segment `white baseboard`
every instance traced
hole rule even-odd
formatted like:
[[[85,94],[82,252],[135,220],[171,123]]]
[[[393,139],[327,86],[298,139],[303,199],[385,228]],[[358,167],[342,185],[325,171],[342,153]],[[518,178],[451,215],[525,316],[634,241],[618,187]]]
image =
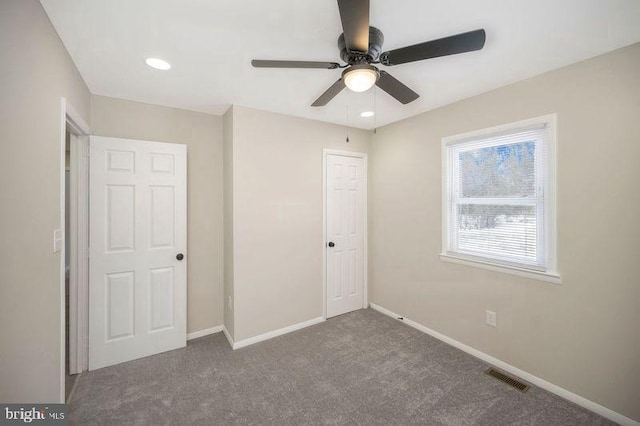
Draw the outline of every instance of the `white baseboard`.
[[[234,341],[226,327],[226,326],[223,325],[222,330],[229,343],[233,350],[234,346]]]
[[[480,351],[451,338],[416,322],[373,303],[370,303],[371,308],[395,319],[399,317],[403,317],[402,322],[450,345],[455,347],[503,370],[520,377],[533,384],[613,421],[621,425],[631,425],[638,426],[640,423],[634,420],[614,411],[551,383]]]
[[[221,325],[213,327],[206,329],[205,329],[190,333],[187,334],[187,341],[202,337],[223,331],[223,327],[224,326]]]
[[[318,317],[313,319],[296,324],[286,327],[262,334],[235,342],[228,336],[227,336],[234,350],[241,348],[279,336],[304,328],[326,321],[323,317]]]

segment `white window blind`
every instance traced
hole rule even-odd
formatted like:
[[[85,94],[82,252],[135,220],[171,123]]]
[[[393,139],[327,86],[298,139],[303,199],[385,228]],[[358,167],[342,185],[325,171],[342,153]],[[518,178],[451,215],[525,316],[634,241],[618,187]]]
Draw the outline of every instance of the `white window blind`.
[[[447,145],[447,168],[448,172],[447,193],[448,206],[446,229],[448,243],[447,252],[502,264],[544,271],[547,265],[545,233],[546,129],[545,123],[536,126],[477,138],[460,140]]]

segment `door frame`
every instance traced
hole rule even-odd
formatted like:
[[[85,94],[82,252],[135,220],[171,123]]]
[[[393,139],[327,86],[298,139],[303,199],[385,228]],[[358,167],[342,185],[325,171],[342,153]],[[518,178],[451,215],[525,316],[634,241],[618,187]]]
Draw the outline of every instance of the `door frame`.
[[[79,240],[87,235],[85,230],[88,229],[88,208],[83,208],[79,200],[88,200],[88,157],[88,138],[91,129],[78,111],[63,97],[61,101],[61,119],[60,123],[61,133],[60,180],[60,232],[64,237],[66,228],[65,211],[66,190],[65,183],[66,144],[66,130],[76,136],[77,143],[70,143],[71,159],[71,173],[75,173],[75,186],[70,186],[70,251],[69,291],[70,295],[69,310],[69,344],[70,372],[79,373],[86,370],[87,356],[87,341],[85,337],[88,329],[88,277],[81,272],[88,271],[88,257],[79,254]],[[65,404],[66,396],[65,388],[66,374],[65,368],[66,356],[66,320],[65,259],[67,254],[63,243],[60,258],[60,320],[61,324],[60,337],[60,402]]]
[[[327,230],[327,156],[334,155],[359,158],[363,159],[364,177],[363,210],[364,208],[363,231],[364,244],[363,251],[363,308],[369,308],[368,289],[368,188],[368,154],[359,152],[329,149],[323,149],[322,179],[323,193],[323,202],[322,241],[322,316],[325,321],[327,317],[327,238],[326,234]]]

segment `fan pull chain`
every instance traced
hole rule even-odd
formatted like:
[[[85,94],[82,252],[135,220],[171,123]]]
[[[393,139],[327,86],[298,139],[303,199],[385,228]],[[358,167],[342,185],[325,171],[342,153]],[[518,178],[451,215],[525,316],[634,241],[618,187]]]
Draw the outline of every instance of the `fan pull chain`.
[[[374,127],[373,134],[376,134],[377,132],[377,113],[378,115],[377,106],[377,89],[374,85],[374,98],[373,102],[374,122]]]
[[[349,118],[349,106],[347,101],[346,110],[346,114],[347,132],[346,143],[349,143],[350,141],[349,137],[350,133]],[[349,96],[350,98],[350,95]]]

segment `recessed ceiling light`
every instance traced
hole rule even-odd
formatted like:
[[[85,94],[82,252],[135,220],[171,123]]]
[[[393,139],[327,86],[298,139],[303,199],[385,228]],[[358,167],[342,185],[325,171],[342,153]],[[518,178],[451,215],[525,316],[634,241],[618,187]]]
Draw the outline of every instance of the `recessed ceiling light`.
[[[153,68],[160,70],[169,70],[172,66],[167,62],[161,59],[157,58],[147,58],[145,62],[146,62],[146,64]]]
[[[372,111],[365,111],[360,113],[360,116],[364,118],[368,118],[374,116],[375,113]]]

